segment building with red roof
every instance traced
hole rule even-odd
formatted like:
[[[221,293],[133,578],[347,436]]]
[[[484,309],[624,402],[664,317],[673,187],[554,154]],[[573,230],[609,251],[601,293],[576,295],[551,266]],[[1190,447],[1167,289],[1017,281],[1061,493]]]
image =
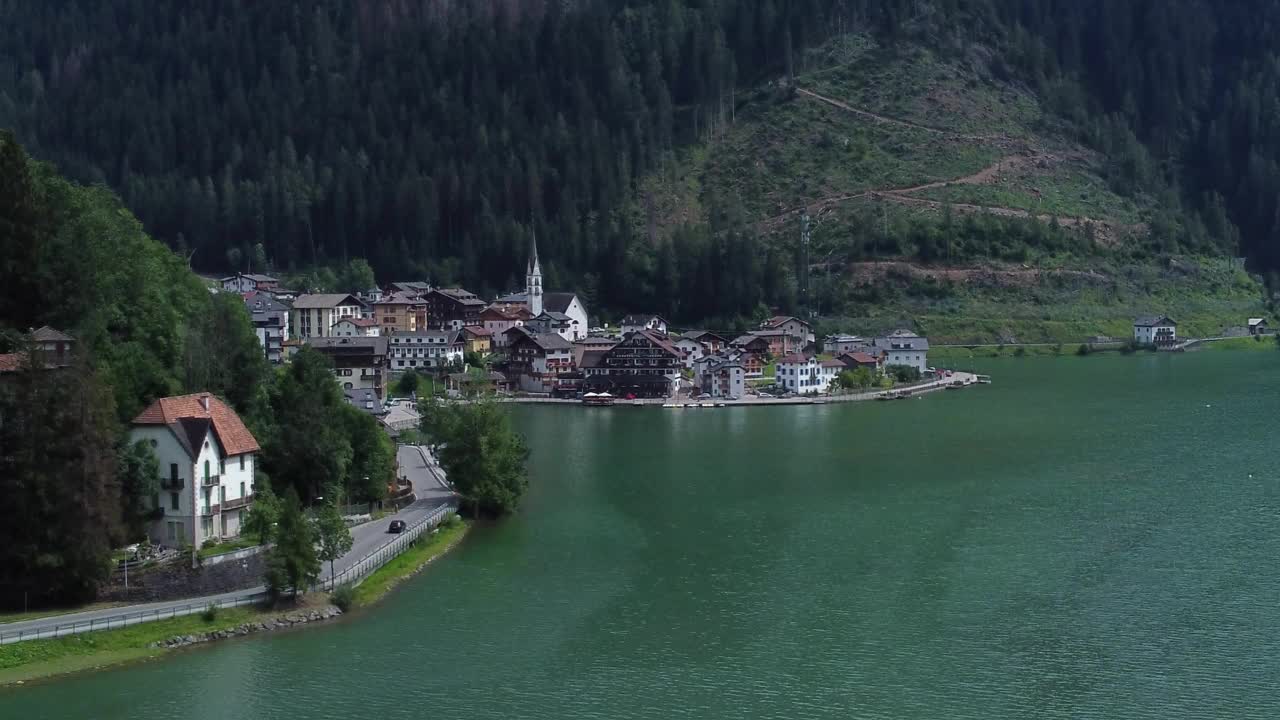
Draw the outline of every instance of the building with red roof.
[[[235,411],[209,392],[157,399],[133,419],[130,439],[149,443],[159,462],[161,478],[158,500],[159,515],[149,531],[152,542],[171,547],[189,546],[196,549],[208,541],[237,537],[253,499],[254,479],[259,443]]]

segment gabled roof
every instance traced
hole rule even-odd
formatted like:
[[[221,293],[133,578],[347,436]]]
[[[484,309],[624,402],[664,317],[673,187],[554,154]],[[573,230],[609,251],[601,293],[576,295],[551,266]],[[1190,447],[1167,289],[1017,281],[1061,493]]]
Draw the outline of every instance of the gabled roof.
[[[828,360],[823,360],[820,365],[825,368],[844,368],[848,367],[847,364],[837,359],[832,359]]]
[[[684,333],[683,336],[700,342],[717,341],[722,344],[726,344],[730,341],[723,336],[713,332],[705,330],[691,330]]]
[[[433,294],[438,294],[459,303],[466,305],[485,305],[484,301],[473,293],[461,288],[437,288],[432,291]]]
[[[666,320],[661,316],[656,314],[627,314],[620,324],[624,326],[643,326],[655,320],[663,324],[668,324]]]
[[[346,304],[364,305],[362,301],[350,294],[336,293],[326,294],[306,294],[298,296],[294,301],[293,305],[294,309],[322,309],[335,307]]]
[[[579,368],[595,368],[603,366],[603,359],[609,350],[585,350],[578,364]]]
[[[805,353],[793,353],[786,356],[777,361],[778,365],[786,364],[791,365],[807,364],[814,359],[814,356],[803,354]]]
[[[1265,324],[1265,319],[1261,318],[1249,318],[1247,321],[1248,326],[1251,327]]]
[[[545,318],[561,322],[571,322],[572,320],[570,317],[561,312],[553,311],[545,311],[540,315],[533,319],[537,320]]]
[[[755,343],[763,343],[767,344],[767,338],[754,334],[744,334],[733,340],[732,344],[737,346],[746,347]]]
[[[185,419],[203,419],[211,421],[214,432],[228,455],[235,455],[260,451],[260,445],[236,413],[221,400],[209,393],[197,393],[187,395],[162,398],[155,401],[132,420],[135,425],[173,425]]]
[[[382,415],[385,411],[382,402],[375,391],[370,389],[343,390],[346,401],[351,405],[373,415]]]
[[[879,363],[877,358],[865,352],[858,351],[844,354],[838,357],[845,359],[845,364],[863,365]]]
[[[795,321],[809,328],[809,323],[799,318],[792,316],[780,316],[774,316],[762,322],[760,327],[770,329],[779,327],[791,321]]]
[[[380,300],[374,303],[375,306],[380,305],[420,305],[425,303],[419,296],[404,291],[400,291],[384,297]]]
[[[493,333],[489,329],[479,326],[465,326],[462,332],[478,337],[491,337]]]
[[[1147,315],[1136,318],[1134,323],[1134,327],[1176,326],[1176,321],[1169,317],[1164,315]]]
[[[535,333],[525,327],[514,327],[506,332],[511,338],[511,342],[517,342],[522,336],[532,342],[544,351],[551,351],[572,350],[572,345],[557,333]]]
[[[589,336],[576,341],[575,344],[587,346],[607,346],[611,347],[619,341],[615,338],[595,336]]]
[[[682,358],[684,353],[674,345],[666,335],[652,330],[645,329],[634,331],[628,336],[640,335],[648,340],[656,346],[668,353],[674,356]]]
[[[74,340],[72,337],[47,325],[32,330],[30,334],[33,340],[39,342],[70,342]]]
[[[0,354],[0,373],[16,372],[20,370],[22,365],[23,353],[7,353],[5,354]]]
[[[273,296],[267,293],[256,291],[253,291],[242,294],[247,309],[252,313],[260,313],[283,312],[288,310],[289,308],[286,304],[282,303]]]
[[[576,293],[558,292],[551,292],[549,293],[544,293],[543,301],[544,309],[550,310],[555,312],[564,313],[567,311],[577,297]]]

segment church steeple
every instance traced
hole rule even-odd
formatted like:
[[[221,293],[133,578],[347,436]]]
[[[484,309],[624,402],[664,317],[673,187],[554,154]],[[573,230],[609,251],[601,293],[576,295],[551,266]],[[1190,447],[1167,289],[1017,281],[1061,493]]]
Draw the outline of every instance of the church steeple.
[[[536,317],[543,312],[543,298],[542,273],[537,253],[536,238],[536,230],[532,234],[531,247],[526,280],[526,288],[528,307],[531,314]]]

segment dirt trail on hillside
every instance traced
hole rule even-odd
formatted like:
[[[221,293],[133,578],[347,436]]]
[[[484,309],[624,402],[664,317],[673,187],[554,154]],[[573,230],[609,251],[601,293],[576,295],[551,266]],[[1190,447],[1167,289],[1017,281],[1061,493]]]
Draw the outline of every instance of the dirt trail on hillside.
[[[977,140],[1009,140],[1008,136],[1003,134],[987,135],[970,135],[933,127],[897,118],[890,117],[854,107],[846,103],[817,93],[809,90],[797,87],[797,93],[810,97],[843,110],[880,123],[890,124],[923,131],[954,139]]]
[[[789,218],[803,211],[807,211],[811,216],[824,214],[836,205],[852,200],[879,197],[914,199],[907,196],[916,193],[956,185],[972,185],[993,184],[999,177],[1001,172],[1012,169],[1016,166],[1040,161],[1044,156],[1033,155],[1013,155],[1002,158],[993,164],[967,176],[907,187],[870,190],[854,193],[821,198],[803,207],[789,210],[760,222],[759,227],[764,230],[772,230]]]
[[[756,226],[765,232],[775,230],[794,216],[804,212],[816,217],[824,215],[837,205],[859,199],[877,199],[940,211],[946,207],[961,213],[983,213],[1012,218],[1034,218],[1047,223],[1056,219],[1060,226],[1084,229],[1092,228],[1098,241],[1107,245],[1117,245],[1125,234],[1146,234],[1148,227],[1144,224],[1125,225],[1102,219],[1085,217],[1060,217],[1016,208],[958,203],[947,203],[915,197],[914,194],[956,185],[988,185],[998,183],[1004,174],[1022,169],[1029,165],[1044,167],[1065,159],[1042,151],[1021,140],[1014,140],[1005,134],[977,135],[957,133],[871,112],[802,88],[796,88],[798,93],[875,122],[895,125],[927,132],[951,139],[973,141],[994,142],[1015,152],[970,175],[908,187],[868,190],[856,193],[828,196],[761,221]]]

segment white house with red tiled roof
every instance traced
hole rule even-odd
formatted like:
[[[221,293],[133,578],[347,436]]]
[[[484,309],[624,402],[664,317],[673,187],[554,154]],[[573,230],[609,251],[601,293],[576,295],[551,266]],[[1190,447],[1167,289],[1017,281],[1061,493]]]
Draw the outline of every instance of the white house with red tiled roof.
[[[336,321],[331,329],[331,335],[337,337],[379,337],[382,331],[376,319],[371,318],[345,317]]]
[[[157,399],[133,420],[130,440],[149,442],[159,462],[161,479],[158,503],[162,513],[150,530],[151,541],[170,547],[199,547],[207,541],[238,536],[252,501],[258,442],[233,410],[209,392]]]

